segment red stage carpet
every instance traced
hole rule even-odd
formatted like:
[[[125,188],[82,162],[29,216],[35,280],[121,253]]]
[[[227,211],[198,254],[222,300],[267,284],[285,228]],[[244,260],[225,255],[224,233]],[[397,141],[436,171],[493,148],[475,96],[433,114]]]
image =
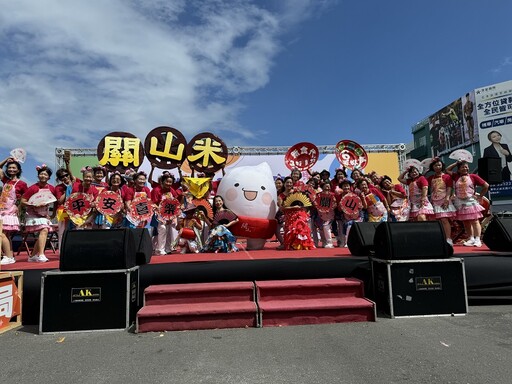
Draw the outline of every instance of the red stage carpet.
[[[239,248],[239,252],[233,253],[214,253],[182,254],[177,252],[167,255],[152,256],[150,264],[156,264],[179,263],[194,262],[250,260],[289,259],[312,258],[325,258],[352,257],[348,248],[320,248],[312,250],[277,250],[278,242],[267,242],[263,250],[246,250],[244,241],[237,244]],[[2,266],[1,270],[8,271],[22,270],[53,269],[59,269],[59,253],[47,249],[46,254],[49,261],[45,263],[36,263],[27,261],[28,257],[26,252],[22,252],[16,257],[16,263]],[[491,255],[491,251],[484,245],[480,248],[474,247],[467,247],[458,244],[454,248],[454,257],[463,257],[463,255]]]

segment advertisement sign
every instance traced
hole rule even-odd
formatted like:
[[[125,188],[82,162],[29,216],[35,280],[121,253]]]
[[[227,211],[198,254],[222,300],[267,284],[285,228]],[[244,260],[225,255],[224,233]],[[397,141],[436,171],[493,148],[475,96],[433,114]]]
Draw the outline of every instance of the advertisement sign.
[[[511,167],[512,155],[510,146],[512,142],[512,81],[507,81],[502,83],[496,84],[481,88],[475,90],[475,105],[477,114],[478,128],[480,135],[480,143],[481,157],[486,158],[499,158],[503,183],[491,186],[491,199],[497,198],[499,199],[512,197]]]

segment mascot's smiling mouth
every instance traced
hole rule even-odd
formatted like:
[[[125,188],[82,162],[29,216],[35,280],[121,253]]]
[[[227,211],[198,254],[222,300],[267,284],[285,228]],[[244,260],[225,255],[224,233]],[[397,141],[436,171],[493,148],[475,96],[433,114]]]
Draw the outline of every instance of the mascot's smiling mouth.
[[[244,193],[244,196],[247,200],[252,201],[256,199],[258,192],[256,191],[249,191],[242,189]]]

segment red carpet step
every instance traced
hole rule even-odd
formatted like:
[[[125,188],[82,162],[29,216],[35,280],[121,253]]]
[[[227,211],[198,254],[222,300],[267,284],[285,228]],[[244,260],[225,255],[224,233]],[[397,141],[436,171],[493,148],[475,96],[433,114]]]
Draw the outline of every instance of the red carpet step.
[[[376,313],[375,304],[364,297],[364,289],[362,281],[351,278],[337,278],[333,279],[288,280],[270,281],[256,281],[257,300],[259,308],[259,326],[280,326],[312,324],[371,321],[376,321]]]
[[[222,283],[177,284],[150,286],[144,291],[144,306],[137,314],[137,332],[168,331],[203,329],[257,327],[257,307],[255,301],[254,282],[229,282]]]

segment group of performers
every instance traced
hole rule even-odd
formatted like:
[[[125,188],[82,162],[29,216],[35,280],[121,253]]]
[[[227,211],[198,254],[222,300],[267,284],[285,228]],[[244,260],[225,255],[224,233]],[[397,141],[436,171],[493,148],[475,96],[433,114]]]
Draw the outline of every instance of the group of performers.
[[[354,222],[415,221],[438,220],[442,223],[447,242],[453,246],[452,227],[460,222],[466,233],[466,240],[461,243],[465,246],[481,247],[481,221],[486,210],[483,198],[489,190],[489,184],[478,176],[469,172],[469,164],[465,161],[458,161],[446,167],[439,158],[433,158],[425,175],[418,167],[410,166],[401,173],[396,184],[388,175],[380,176],[374,171],[365,175],[359,168],[352,170],[349,180],[345,169],[339,168],[331,180],[329,171],[309,172],[309,179],[305,184],[301,179],[302,172],[294,168],[288,177],[276,179],[279,211],[276,216],[278,223],[276,236],[281,244],[280,249],[310,249],[321,246],[325,248],[333,248],[333,232],[335,232],[338,247],[346,247],[350,229]],[[303,217],[296,214],[298,210],[302,212]]]
[[[64,159],[66,166],[56,171],[57,186],[50,185],[52,170],[44,164],[36,168],[38,181],[30,187],[20,179],[22,171],[21,164],[10,156],[0,162],[0,176],[3,186],[0,196],[0,209],[2,264],[13,264],[12,236],[22,231],[36,234],[36,242],[28,258],[28,262],[46,262],[45,249],[49,231],[57,230],[58,234],[59,248],[65,229],[111,229],[127,227],[148,228],[153,236],[153,253],[159,256],[177,251],[186,252],[237,252],[236,240],[229,228],[238,222],[238,217],[225,206],[222,196],[216,196],[210,177],[205,199],[196,199],[181,174],[178,183],[170,172],[164,171],[156,183],[152,180],[153,168],[149,175],[142,171],[127,170],[124,174],[117,172],[108,173],[102,166],[83,168],[81,178],[76,178],[71,171],[68,158]],[[414,221],[441,220],[446,236],[446,241],[453,246],[452,227],[454,222],[462,222],[468,238],[462,245],[481,247],[481,219],[485,210],[481,203],[490,186],[477,175],[469,173],[468,162],[459,161],[446,167],[440,159],[434,158],[424,176],[417,167],[410,166],[401,173],[396,184],[388,175],[380,176],[375,172],[364,174],[360,169],[353,169],[348,178],[346,169],[338,168],[332,180],[329,171],[309,172],[307,183],[303,181],[303,172],[293,169],[288,177],[275,179],[278,211],[275,217],[278,223],[276,234],[280,249],[312,249],[317,247],[334,248],[333,236],[338,247],[346,247],[350,229],[354,222]],[[137,201],[145,201],[146,216],[140,216],[134,206]],[[109,209],[118,204],[117,210],[107,211],[100,209],[101,202],[109,200]],[[69,208],[73,205],[88,208],[80,216]],[[74,200],[78,195],[83,201]]]
[[[60,249],[64,231],[71,229],[88,229],[147,228],[152,236],[154,255],[165,255],[179,250],[183,253],[212,252],[237,252],[236,239],[228,228],[239,220],[235,214],[227,209],[221,196],[214,196],[211,182],[205,195],[213,197],[213,208],[207,199],[195,199],[184,182],[177,183],[173,175],[165,170],[155,183],[144,171],[128,170],[124,173],[114,172],[110,173],[101,166],[83,168],[81,178],[74,177],[69,166],[70,158],[64,158],[66,166],[56,171],[57,186],[50,185],[52,171],[46,164],[36,167],[38,182],[30,186],[20,179],[22,171],[21,163],[9,157],[0,162],[0,177],[3,184],[0,196],[0,209],[2,265],[15,263],[12,245],[13,236],[20,233],[34,233],[36,240],[28,258],[28,262],[46,262],[45,249],[49,232],[54,231],[58,232],[58,245]],[[143,201],[142,209],[150,215],[141,216],[133,204],[138,201]],[[110,211],[101,210],[99,205],[108,205]],[[164,201],[168,206],[165,214],[161,208]],[[77,214],[73,208],[84,208]]]

